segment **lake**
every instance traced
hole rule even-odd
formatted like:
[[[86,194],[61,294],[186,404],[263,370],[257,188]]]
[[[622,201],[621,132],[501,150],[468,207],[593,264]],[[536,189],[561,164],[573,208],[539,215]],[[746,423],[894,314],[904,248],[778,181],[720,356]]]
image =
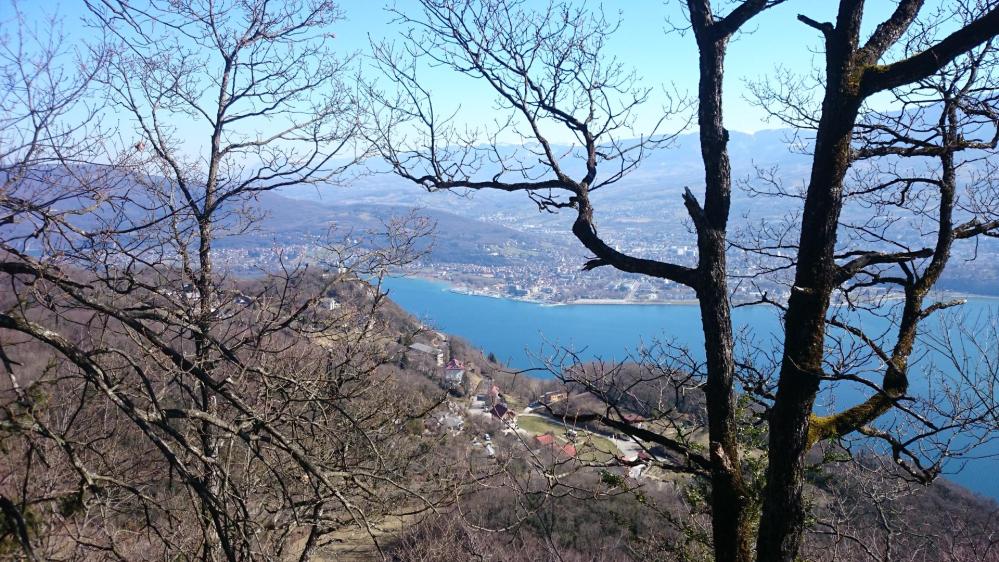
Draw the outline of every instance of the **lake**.
[[[693,305],[548,305],[452,292],[445,283],[419,279],[398,277],[385,280],[384,286],[392,300],[433,328],[465,338],[488,354],[492,351],[499,360],[516,369],[529,369],[542,367],[541,357],[550,356],[557,345],[574,349],[582,360],[602,359],[610,360],[627,358],[629,352],[656,338],[688,346],[695,355],[703,357],[703,341],[698,307]],[[999,499],[999,480],[993,477],[999,463],[995,458],[977,458],[964,463],[953,461],[945,468],[949,478],[984,495]],[[734,327],[752,330],[758,340],[778,336],[780,321],[769,307],[746,307],[733,310]],[[972,298],[963,308],[969,314],[997,312],[997,300]],[[999,455],[999,442],[993,442],[977,450],[978,456]],[[859,391],[837,393],[838,402],[849,404],[860,398]],[[882,319],[872,318],[867,320],[865,328],[877,330],[885,324]],[[918,391],[921,380],[914,376],[912,382],[913,392]],[[533,371],[534,376],[545,376],[543,372]]]

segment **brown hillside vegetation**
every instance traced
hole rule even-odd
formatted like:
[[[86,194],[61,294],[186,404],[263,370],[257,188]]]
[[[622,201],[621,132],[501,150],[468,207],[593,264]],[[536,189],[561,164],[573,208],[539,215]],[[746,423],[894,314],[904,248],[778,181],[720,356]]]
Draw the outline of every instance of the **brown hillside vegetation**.
[[[355,3],[326,0],[76,0],[67,27],[46,3],[0,0],[0,557],[6,560],[241,561],[378,560],[655,560],[683,562],[999,561],[999,505],[945,481],[963,462],[994,462],[999,431],[999,320],[956,314],[966,302],[936,292],[946,273],[977,257],[980,241],[999,237],[999,3],[995,0],[897,1],[689,0],[641,7],[646,23],[671,15],[666,32],[696,53],[691,93],[657,88],[614,49],[619,23],[610,9],[582,0],[421,0],[387,3],[388,25],[354,52],[341,41]],[[598,361],[583,349],[548,345],[534,368],[520,372],[393,304],[383,285],[389,275],[433,271],[432,254],[444,277],[474,277],[519,297],[571,295],[558,280],[584,278],[611,294],[659,302],[666,293],[697,298],[700,350],[666,340],[647,340],[620,361]],[[803,12],[789,18],[816,39],[811,63],[766,74],[741,88],[757,113],[787,126],[787,149],[800,155],[796,181],[753,161],[751,178],[734,178],[725,110],[727,55],[793,5]],[[494,226],[516,216],[489,197],[461,204],[492,226],[466,230],[468,217],[396,205],[336,204],[361,175],[370,186],[385,182],[466,197],[488,190],[515,199],[551,222]],[[696,123],[696,181],[678,182],[667,167],[642,167]],[[764,306],[778,320],[773,335],[732,323],[737,306]],[[449,106],[485,91],[493,105],[471,118]],[[653,59],[666,83],[686,66],[665,51]],[[798,35],[778,33],[766,51],[778,62]],[[328,208],[284,200],[284,196],[322,191]]]

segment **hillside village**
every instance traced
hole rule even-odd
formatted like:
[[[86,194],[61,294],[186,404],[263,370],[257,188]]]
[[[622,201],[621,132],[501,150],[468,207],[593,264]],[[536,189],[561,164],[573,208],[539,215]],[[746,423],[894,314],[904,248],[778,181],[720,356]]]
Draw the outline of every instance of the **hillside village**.
[[[406,348],[403,363],[408,369],[417,369],[449,393],[438,414],[426,420],[426,431],[437,431],[465,437],[478,456],[493,459],[521,455],[528,451],[535,461],[590,467],[635,480],[663,481],[666,474],[654,468],[655,461],[667,460],[667,453],[659,446],[630,437],[599,422],[578,422],[587,414],[606,413],[607,406],[600,398],[580,389],[573,389],[554,380],[533,379],[486,360],[480,352],[462,342],[453,347],[454,337],[423,327],[421,335]],[[672,422],[646,420],[641,414],[624,410],[619,413],[620,419],[636,428],[644,428],[646,424],[667,424]]]

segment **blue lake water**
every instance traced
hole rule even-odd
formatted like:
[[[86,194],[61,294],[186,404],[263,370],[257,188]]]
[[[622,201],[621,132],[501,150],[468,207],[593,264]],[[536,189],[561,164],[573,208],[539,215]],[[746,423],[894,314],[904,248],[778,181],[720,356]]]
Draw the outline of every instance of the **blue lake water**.
[[[390,278],[383,285],[391,299],[435,329],[463,337],[487,353],[492,352],[501,361],[515,369],[531,369],[543,366],[540,358],[550,356],[557,345],[574,349],[582,360],[623,360],[638,347],[657,338],[688,346],[693,354],[703,356],[703,341],[698,307],[691,305],[573,305],[551,306],[513,300],[455,293],[444,283],[411,278]],[[977,458],[964,463],[953,462],[946,467],[947,477],[985,495],[999,499],[999,480],[993,477],[999,465],[995,458]],[[745,307],[733,311],[734,327],[753,331],[756,341],[779,340],[780,321],[768,307]],[[971,315],[981,312],[996,312],[997,301],[992,299],[970,299],[963,309]],[[851,404],[862,397],[857,390],[839,390],[835,398],[839,404]],[[980,447],[976,452],[979,457],[999,454],[999,441]],[[865,328],[876,330],[885,324],[879,318],[868,318]],[[921,381],[913,376],[913,391],[918,392]],[[535,376],[544,376],[543,372],[534,371]]]

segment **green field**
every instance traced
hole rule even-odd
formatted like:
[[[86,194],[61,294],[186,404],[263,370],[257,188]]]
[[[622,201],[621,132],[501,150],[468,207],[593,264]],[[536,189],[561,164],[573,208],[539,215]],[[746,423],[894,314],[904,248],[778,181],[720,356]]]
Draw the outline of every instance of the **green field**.
[[[534,415],[522,415],[517,417],[517,423],[520,428],[533,434],[542,434],[550,432],[557,437],[564,438],[567,427],[563,424],[549,419]]]

